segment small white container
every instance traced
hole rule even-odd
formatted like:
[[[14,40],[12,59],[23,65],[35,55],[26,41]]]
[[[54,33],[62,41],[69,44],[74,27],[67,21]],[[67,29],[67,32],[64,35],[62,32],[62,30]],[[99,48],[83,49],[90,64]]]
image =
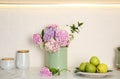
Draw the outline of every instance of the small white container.
[[[20,50],[17,52],[16,61],[16,67],[19,69],[28,69],[29,67],[29,50]]]
[[[14,58],[2,58],[1,61],[1,68],[7,70],[9,70],[15,68]]]

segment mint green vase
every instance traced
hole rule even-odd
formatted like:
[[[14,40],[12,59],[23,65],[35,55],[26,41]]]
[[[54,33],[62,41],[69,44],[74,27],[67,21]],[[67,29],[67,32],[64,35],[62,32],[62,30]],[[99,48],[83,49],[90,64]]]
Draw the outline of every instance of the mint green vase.
[[[51,68],[61,69],[59,70],[63,69],[67,69],[67,48],[65,47],[63,48],[59,48],[61,49],[57,52],[53,53],[48,53],[47,56],[47,66]]]

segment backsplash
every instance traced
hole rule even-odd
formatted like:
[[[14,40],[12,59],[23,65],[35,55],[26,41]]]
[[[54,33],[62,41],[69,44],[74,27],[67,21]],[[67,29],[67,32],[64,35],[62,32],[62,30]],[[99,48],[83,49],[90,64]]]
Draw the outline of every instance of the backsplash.
[[[37,32],[41,33],[42,28],[50,24],[56,24],[60,26],[65,26],[68,24],[77,23],[75,22],[80,21],[84,23],[81,31],[75,38],[71,43],[68,49],[68,66],[71,67],[75,67],[79,65],[82,61],[88,61],[91,56],[95,55],[99,57],[103,63],[107,63],[109,67],[114,67],[115,55],[115,48],[119,46],[120,46],[120,7],[71,7],[61,7],[53,6],[49,7],[45,6],[41,6],[39,7],[9,7],[11,8],[5,7],[0,7],[0,54],[0,58],[7,57],[15,57],[17,50],[21,50],[26,49],[30,50],[30,65],[31,67],[35,67],[37,66],[41,67],[44,65],[44,61],[45,55],[38,47],[33,44],[32,39],[32,35]]]

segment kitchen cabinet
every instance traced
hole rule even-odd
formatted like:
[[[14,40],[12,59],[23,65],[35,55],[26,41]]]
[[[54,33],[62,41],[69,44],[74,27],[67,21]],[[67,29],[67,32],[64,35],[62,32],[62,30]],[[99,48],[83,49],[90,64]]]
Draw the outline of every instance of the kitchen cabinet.
[[[94,79],[92,78],[86,77],[85,76],[77,75],[73,72],[75,70],[73,69],[68,69],[71,71],[63,71],[60,76],[56,76],[48,77],[45,78],[40,76],[39,74],[40,68],[34,67],[36,68],[31,68],[28,70],[21,70],[17,69],[9,70],[0,70],[0,79]],[[119,73],[120,75],[120,71],[114,70],[113,71],[110,75],[103,78],[100,78],[101,79],[119,79],[120,77]],[[94,78],[95,79],[99,79],[98,78]]]
[[[81,3],[88,4],[86,3],[94,4],[98,3],[96,4],[120,4],[120,0],[0,0],[1,5],[2,4],[11,3],[16,3],[21,4],[19,3],[32,4],[69,4],[73,3],[71,4],[75,3],[76,5],[76,3],[79,4],[83,4]]]

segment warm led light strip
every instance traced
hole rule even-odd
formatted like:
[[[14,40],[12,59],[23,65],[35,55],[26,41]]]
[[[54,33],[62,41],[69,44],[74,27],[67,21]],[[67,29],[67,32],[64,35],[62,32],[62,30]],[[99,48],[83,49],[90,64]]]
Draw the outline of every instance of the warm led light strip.
[[[67,6],[65,7],[69,6],[67,7],[71,6],[75,6],[76,8],[76,6],[87,7],[91,6],[92,7],[120,7],[120,4],[0,4],[0,6],[7,6],[16,7],[14,6],[23,7],[28,6],[29,7],[33,7],[46,6],[50,6],[48,7],[54,6],[52,7],[57,6],[64,6],[62,7]]]

